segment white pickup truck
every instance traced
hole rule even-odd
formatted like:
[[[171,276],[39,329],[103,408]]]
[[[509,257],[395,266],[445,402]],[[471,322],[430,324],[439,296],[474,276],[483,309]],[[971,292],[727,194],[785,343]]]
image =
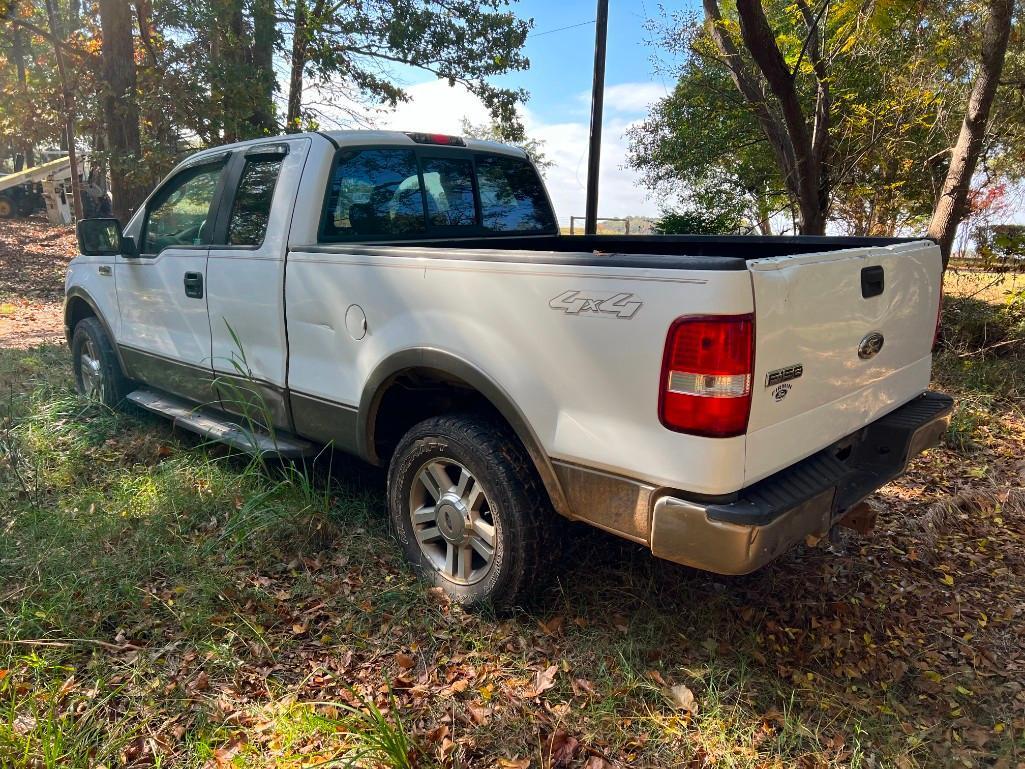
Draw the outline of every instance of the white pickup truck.
[[[395,532],[416,569],[465,604],[516,604],[558,554],[557,516],[585,522],[649,547],[656,556],[719,573],[750,573],[810,535],[823,535],[872,491],[902,472],[911,458],[940,439],[952,407],[950,397],[927,391],[941,288],[941,259],[936,245],[924,240],[827,238],[561,236],[541,179],[522,150],[493,143],[432,134],[357,131],[303,134],[207,149],[179,164],[122,230],[115,220],[84,220],[67,278],[66,323],[78,389],[112,406],[126,399],[208,436],[260,453],[291,457],[319,452],[326,443],[388,469],[387,501]]]

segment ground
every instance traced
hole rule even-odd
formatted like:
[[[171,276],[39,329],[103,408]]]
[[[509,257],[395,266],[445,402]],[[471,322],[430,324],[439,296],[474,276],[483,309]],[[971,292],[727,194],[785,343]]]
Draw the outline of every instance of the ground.
[[[871,497],[880,519],[874,533],[798,549],[751,576],[725,579],[659,561],[641,548],[583,527],[570,528],[560,569],[532,606],[512,616],[469,615],[414,579],[387,532],[380,472],[344,457],[323,457],[308,467],[251,463],[136,411],[108,412],[73,395],[57,300],[71,242],[68,232],[4,222],[0,231],[0,393],[0,765],[22,767],[435,766],[476,767],[1025,767],[1025,436],[1021,283],[1001,276],[960,273],[948,277],[943,350],[937,356],[936,386],[958,397],[958,411],[946,443],[915,462],[908,475]]]

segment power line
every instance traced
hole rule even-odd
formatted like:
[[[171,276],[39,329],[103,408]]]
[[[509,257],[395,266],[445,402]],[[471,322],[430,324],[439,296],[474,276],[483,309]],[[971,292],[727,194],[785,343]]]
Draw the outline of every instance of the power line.
[[[540,32],[532,33],[527,36],[528,38],[540,36],[575,28],[595,23],[596,20],[593,19],[588,21]]]

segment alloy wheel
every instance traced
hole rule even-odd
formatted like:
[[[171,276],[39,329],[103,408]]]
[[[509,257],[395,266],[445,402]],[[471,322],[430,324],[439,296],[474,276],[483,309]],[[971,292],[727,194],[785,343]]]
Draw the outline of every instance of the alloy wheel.
[[[464,465],[449,458],[434,458],[423,464],[415,475],[410,494],[409,511],[414,534],[421,551],[435,568],[447,579],[466,586],[479,581],[487,575],[495,561],[497,530],[495,517],[486,490]]]

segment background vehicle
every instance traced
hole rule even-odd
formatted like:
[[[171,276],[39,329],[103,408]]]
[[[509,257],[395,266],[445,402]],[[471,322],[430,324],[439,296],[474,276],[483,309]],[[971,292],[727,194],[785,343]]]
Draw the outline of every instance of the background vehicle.
[[[52,224],[69,224],[73,218],[72,212],[71,169],[70,162],[66,156],[59,156],[32,167],[0,177],[0,219],[26,216],[45,211]],[[92,179],[87,158],[80,155],[79,162],[83,209],[87,217],[109,216],[111,208],[107,190]]]
[[[762,566],[811,533],[820,535],[941,436],[951,399],[927,390],[940,290],[941,258],[932,242],[899,239],[561,236],[539,176],[521,149],[452,137],[391,132],[337,132],[231,145],[196,154],[174,170],[121,233],[115,220],[85,220],[79,229],[82,252],[68,272],[66,320],[79,390],[112,405],[124,399],[173,418],[180,425],[255,452],[297,457],[327,443],[388,468],[388,505],[397,535],[418,570],[467,604],[516,602],[557,553],[554,512],[645,544],[659,557],[723,573],[744,573]]]

